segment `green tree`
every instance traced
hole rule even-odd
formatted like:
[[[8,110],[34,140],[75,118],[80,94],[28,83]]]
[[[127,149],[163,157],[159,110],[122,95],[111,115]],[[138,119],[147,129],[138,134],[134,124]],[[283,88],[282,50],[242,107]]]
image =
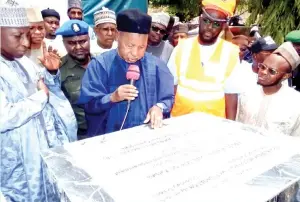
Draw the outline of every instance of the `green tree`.
[[[163,5],[168,6],[168,12],[169,14],[179,16],[182,21],[186,21],[190,20],[195,17],[198,16],[199,12],[199,4],[200,0],[150,0],[150,2],[154,7],[157,6],[161,6]]]
[[[249,18],[247,20],[247,25],[254,24],[260,24],[262,28],[262,33],[265,35],[270,35],[279,43],[284,42],[284,36],[289,32],[293,30],[300,29],[300,0],[240,0],[238,4],[237,13],[242,13],[246,11],[250,14]],[[191,19],[199,14],[199,5],[202,0],[150,0],[150,3],[154,6],[159,6],[164,5],[168,6],[168,11],[171,15],[175,15],[179,16],[182,20],[187,21]]]
[[[284,41],[284,36],[289,32],[296,29],[300,28],[299,19],[300,21],[300,0],[246,0],[241,2],[245,8],[249,11],[250,15],[247,21],[248,25],[249,24],[259,23],[262,27],[262,31],[264,35],[271,35],[276,41],[280,43]]]

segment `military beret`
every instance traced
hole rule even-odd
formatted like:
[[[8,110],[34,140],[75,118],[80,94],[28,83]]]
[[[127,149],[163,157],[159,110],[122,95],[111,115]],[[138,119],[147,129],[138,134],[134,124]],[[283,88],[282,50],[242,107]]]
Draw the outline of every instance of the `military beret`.
[[[285,40],[286,41],[294,43],[300,43],[300,30],[295,30],[291,32],[286,35]]]
[[[60,16],[58,12],[56,10],[52,9],[48,9],[50,8],[46,9],[45,9],[41,11],[41,13],[43,18],[48,17],[55,17],[59,20],[60,20]]]
[[[66,22],[58,29],[57,28],[56,35],[61,35],[64,37],[71,37],[75,36],[84,35],[88,34],[89,25],[85,22],[80,20],[70,20]]]
[[[151,24],[152,20],[151,16],[147,15],[148,14],[143,13],[137,9],[126,9],[128,10],[121,11],[117,16],[117,27],[118,31],[134,33],[143,34],[149,34],[150,32]]]

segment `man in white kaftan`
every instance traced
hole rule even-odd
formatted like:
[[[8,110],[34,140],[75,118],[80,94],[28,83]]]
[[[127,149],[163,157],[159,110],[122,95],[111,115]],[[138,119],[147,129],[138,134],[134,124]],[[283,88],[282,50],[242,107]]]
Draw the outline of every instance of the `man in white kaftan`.
[[[272,132],[293,136],[300,136],[300,93],[286,85],[281,84],[291,76],[291,71],[297,67],[299,63],[299,57],[296,51],[290,42],[287,42],[282,45],[262,63],[258,65],[259,69],[258,76],[258,85],[241,94],[239,98],[237,121],[263,128]]]

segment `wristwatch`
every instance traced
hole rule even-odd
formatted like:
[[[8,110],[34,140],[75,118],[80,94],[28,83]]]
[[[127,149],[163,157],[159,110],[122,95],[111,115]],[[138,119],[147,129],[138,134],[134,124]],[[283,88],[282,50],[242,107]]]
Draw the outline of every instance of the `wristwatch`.
[[[163,113],[164,111],[164,104],[162,103],[157,103],[156,106],[160,108],[162,111]]]

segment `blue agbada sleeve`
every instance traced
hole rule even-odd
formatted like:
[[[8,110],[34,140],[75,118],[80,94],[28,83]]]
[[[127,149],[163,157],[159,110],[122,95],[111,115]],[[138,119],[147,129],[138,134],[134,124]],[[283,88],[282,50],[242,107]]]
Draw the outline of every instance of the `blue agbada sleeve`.
[[[112,104],[110,100],[111,93],[109,93],[108,78],[108,74],[107,72],[97,58],[94,58],[89,64],[85,73],[82,80],[80,98],[79,96],[78,104],[83,105],[86,112],[92,114],[97,114],[109,110]]]
[[[158,102],[156,103],[160,103],[164,105],[163,113],[168,113],[171,111],[174,101],[174,78],[169,69],[165,63],[159,60],[157,63],[157,80],[158,92],[157,99],[158,97]]]

